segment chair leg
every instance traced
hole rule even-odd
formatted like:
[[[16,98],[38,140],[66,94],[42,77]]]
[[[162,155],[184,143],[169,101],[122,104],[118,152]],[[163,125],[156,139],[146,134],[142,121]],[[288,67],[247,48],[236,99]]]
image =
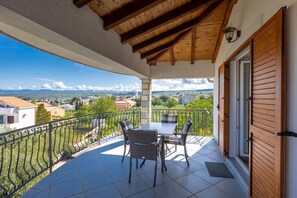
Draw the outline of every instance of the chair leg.
[[[143,159],[142,163],[140,164],[140,168],[142,168],[142,167],[145,163],[146,159]]]
[[[184,145],[184,150],[186,161],[189,168],[190,165],[188,159],[187,148],[186,150],[186,145]]]
[[[155,168],[154,181],[154,188],[156,186],[156,182],[157,168],[157,160],[155,163]]]
[[[136,159],[136,169],[138,169],[138,159]]]
[[[132,158],[130,156],[130,163],[129,176],[129,183],[131,183],[131,179],[132,165]]]
[[[125,157],[126,149],[126,143],[124,146],[124,151],[123,156],[121,161],[123,162]]]

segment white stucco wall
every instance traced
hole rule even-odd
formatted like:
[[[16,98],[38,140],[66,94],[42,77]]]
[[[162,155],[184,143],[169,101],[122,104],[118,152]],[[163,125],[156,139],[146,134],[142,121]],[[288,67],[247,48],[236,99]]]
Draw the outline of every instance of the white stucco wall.
[[[18,112],[18,124],[17,126],[18,128],[22,128],[30,126],[35,125],[35,120],[36,108],[25,108],[23,109],[19,109]]]
[[[230,26],[234,26],[241,30],[242,30],[242,35],[234,44],[228,44],[224,39],[215,64],[215,89],[217,91],[218,68],[237,48],[257,30],[272,16],[283,6],[287,6],[287,52],[288,84],[287,88],[288,92],[287,108],[288,106],[287,115],[287,129],[290,131],[297,132],[297,124],[296,120],[297,114],[297,77],[296,79],[297,73],[297,28],[296,24],[297,20],[297,0],[239,0],[233,10],[229,23]],[[297,138],[288,138],[287,145],[287,156],[286,167],[287,173],[286,177],[287,193],[287,197],[293,198],[297,196],[297,190],[296,186],[297,182]],[[214,135],[217,139],[217,110],[215,107],[214,112]],[[214,93],[214,106],[216,106],[218,99],[216,91]]]
[[[199,60],[192,64],[191,65],[190,61],[180,61],[175,63],[175,65],[171,65],[171,63],[167,62],[158,62],[156,66],[151,66],[150,73],[151,78],[154,79],[158,79],[179,78],[199,78],[214,77],[214,64],[210,61],[212,60]]]
[[[120,38],[113,30],[105,31],[102,26],[102,21],[87,5],[79,9],[74,5],[72,0],[40,0],[27,0],[23,1],[15,0],[0,0],[0,32],[3,32],[22,41],[46,51],[71,60],[102,69],[118,73],[128,74],[144,78],[149,76],[149,67],[146,63],[146,60],[141,60],[139,53],[133,53],[130,45],[121,45]]]

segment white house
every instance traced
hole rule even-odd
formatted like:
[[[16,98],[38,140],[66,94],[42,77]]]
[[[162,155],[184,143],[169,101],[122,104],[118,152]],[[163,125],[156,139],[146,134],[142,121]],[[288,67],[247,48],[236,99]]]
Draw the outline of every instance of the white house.
[[[8,127],[11,129],[17,129],[35,125],[35,119],[36,105],[33,104],[24,100],[11,96],[3,96],[5,97],[0,97],[0,133],[3,127]]]

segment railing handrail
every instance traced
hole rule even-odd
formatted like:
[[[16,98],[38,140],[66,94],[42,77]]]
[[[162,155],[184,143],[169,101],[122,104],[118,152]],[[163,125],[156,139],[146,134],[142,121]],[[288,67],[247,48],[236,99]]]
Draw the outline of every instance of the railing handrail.
[[[97,114],[90,114],[79,116],[74,116],[66,118],[64,118],[47,122],[41,124],[33,125],[26,127],[18,129],[15,129],[7,132],[1,133],[0,132],[0,137],[3,136],[7,135],[21,131],[27,130],[33,128],[41,127],[47,125],[55,123],[69,120],[73,119],[77,119],[85,117],[96,116],[100,115],[101,114],[113,114],[131,112],[136,111],[140,111],[140,109],[135,109],[131,110],[125,110],[117,112],[100,112]]]

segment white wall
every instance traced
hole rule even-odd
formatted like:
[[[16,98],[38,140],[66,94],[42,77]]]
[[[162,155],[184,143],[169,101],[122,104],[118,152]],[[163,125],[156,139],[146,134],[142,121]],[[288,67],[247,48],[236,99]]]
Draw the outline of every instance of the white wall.
[[[72,0],[27,0],[23,1],[17,0],[0,0],[0,31],[5,33],[22,41],[46,51],[66,58],[75,61],[98,68],[114,72],[133,75],[144,78],[149,76],[149,68],[145,60],[141,60],[139,53],[133,53],[130,45],[121,45],[120,38],[113,30],[105,31],[102,26],[102,20],[87,5],[79,9],[74,5]]]
[[[297,132],[297,124],[296,120],[297,114],[297,70],[297,25],[296,27],[297,19],[297,0],[239,0],[233,10],[229,23],[230,26],[234,26],[242,30],[242,36],[234,44],[227,44],[225,40],[223,40],[215,65],[215,90],[217,90],[218,68],[239,46],[257,30],[272,16],[283,6],[287,6],[287,50],[288,85],[287,88],[288,92],[287,111],[287,129],[290,131]],[[297,190],[296,186],[297,182],[297,138],[288,138],[287,147],[287,176],[286,174],[287,182],[287,197],[297,197]],[[217,110],[214,108],[214,136],[217,137]],[[214,98],[214,106],[216,106],[218,100],[217,91],[215,91]]]
[[[22,128],[30,126],[35,125],[35,118],[36,108],[26,108],[22,109],[19,109],[18,114],[18,121],[15,122],[18,122],[17,128]]]
[[[192,64],[191,65],[190,61],[180,61],[175,63],[175,65],[171,65],[171,63],[167,62],[158,62],[156,66],[151,66],[150,71],[150,75],[152,79],[159,79],[180,78],[199,78],[214,77],[215,73],[214,72],[214,64],[209,60],[199,60]]]

